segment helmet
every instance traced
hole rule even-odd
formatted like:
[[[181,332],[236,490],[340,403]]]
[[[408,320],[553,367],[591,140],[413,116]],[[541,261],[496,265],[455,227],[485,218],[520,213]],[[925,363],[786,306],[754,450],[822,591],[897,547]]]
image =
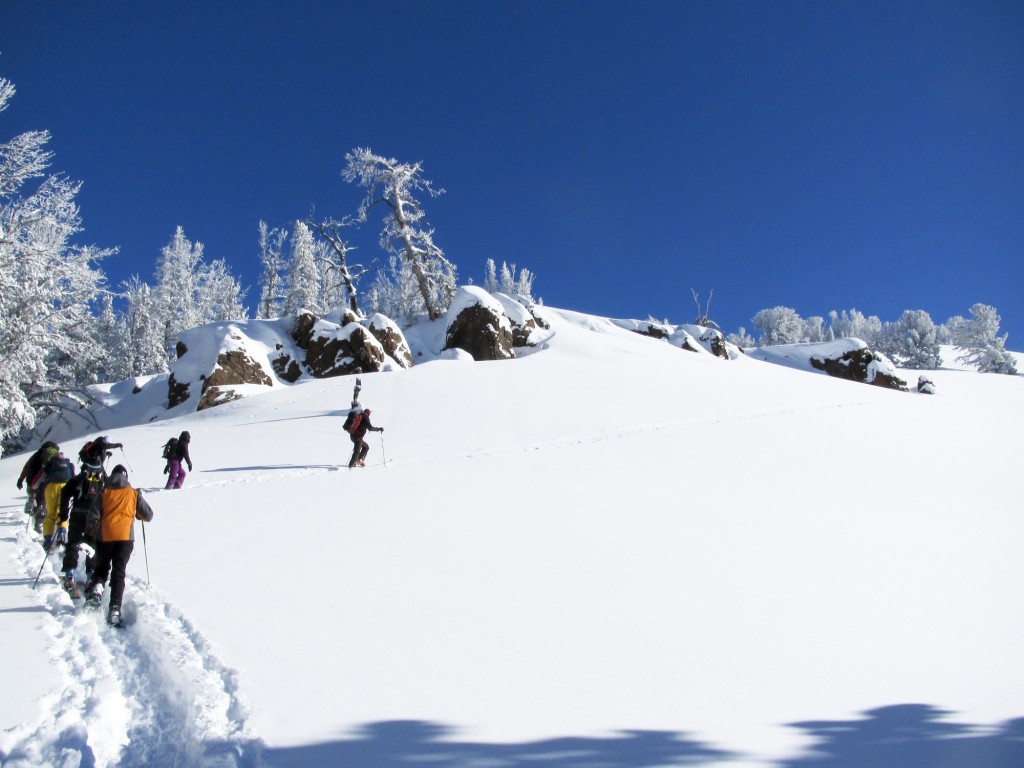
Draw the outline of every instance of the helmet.
[[[112,469],[111,476],[119,474],[125,475],[126,479],[128,475],[128,471],[123,465],[119,464]]]

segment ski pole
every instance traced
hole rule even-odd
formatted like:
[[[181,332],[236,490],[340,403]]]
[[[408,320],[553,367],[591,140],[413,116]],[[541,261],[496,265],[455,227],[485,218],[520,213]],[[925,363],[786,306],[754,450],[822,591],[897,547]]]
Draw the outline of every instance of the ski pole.
[[[35,590],[39,580],[41,576],[41,573],[47,561],[52,545],[52,537],[50,543],[46,548],[43,561],[38,572],[34,583],[32,589]]]
[[[141,521],[143,538],[144,548],[144,553],[146,565],[147,577],[147,587],[151,586],[150,585],[150,575],[148,559],[148,549],[146,541],[146,536],[145,521]]]
[[[122,445],[122,447],[119,448],[121,451],[126,465],[130,473],[134,476],[134,471],[128,459],[127,460],[127,455]]]
[[[387,461],[386,456],[383,437],[383,430],[382,428],[380,432],[379,432],[381,443],[382,462],[386,466]]]

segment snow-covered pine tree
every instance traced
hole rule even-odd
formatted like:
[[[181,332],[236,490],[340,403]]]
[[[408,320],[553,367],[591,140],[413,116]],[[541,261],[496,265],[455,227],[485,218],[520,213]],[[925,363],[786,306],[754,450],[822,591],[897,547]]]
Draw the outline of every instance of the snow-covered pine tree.
[[[897,323],[886,323],[874,345],[897,364],[905,368],[931,370],[938,368],[941,364],[941,357],[937,331],[937,327],[925,310],[906,310]]]
[[[321,292],[321,281],[312,234],[304,222],[296,221],[290,240],[290,248],[287,296],[284,307],[285,315],[302,309],[306,309],[315,313],[322,311]]]
[[[358,213],[357,221],[366,222],[371,209],[382,203],[388,208],[380,238],[382,247],[402,260],[416,282],[424,308],[429,318],[438,319],[449,306],[457,287],[455,266],[445,258],[442,250],[433,241],[433,230],[426,226],[424,209],[415,195],[421,192],[435,197],[443,193],[421,176],[421,163],[406,164],[374,154],[370,149],[358,148],[346,154],[346,166],[342,173],[344,179],[367,189]]]
[[[738,347],[743,348],[754,348],[757,344],[756,340],[747,332],[745,328],[741,326],[737,333],[732,333],[727,336],[727,340]]]
[[[761,333],[760,344],[766,346],[800,343],[804,340],[805,325],[803,320],[793,308],[778,306],[773,308],[760,310],[752,319],[755,328]]]
[[[197,302],[203,323],[242,320],[247,319],[247,311],[242,303],[245,292],[237,280],[230,273],[226,262],[222,259],[217,259],[201,269],[197,289]]]
[[[200,271],[203,255],[203,243],[193,243],[186,238],[182,227],[178,226],[170,242],[162,248],[157,264],[156,275],[157,279],[154,291],[154,316],[163,330],[163,343],[169,361],[176,358],[175,348],[179,335],[184,331],[202,324],[204,320],[203,312],[198,302]]]
[[[84,330],[93,318],[89,307],[101,290],[104,277],[94,264],[113,251],[75,245],[70,240],[82,230],[76,198],[81,185],[58,175],[45,175],[53,154],[46,149],[50,137],[47,131],[26,132],[0,146],[0,360],[0,439],[5,440],[33,427],[39,417],[59,407],[68,391],[80,387],[79,373],[97,353]],[[0,77],[0,112],[7,108],[15,92],[13,84]],[[28,187],[41,178],[34,190]]]
[[[875,345],[882,329],[882,321],[876,316],[867,317],[856,309],[852,309],[838,314],[834,309],[829,314],[831,332],[834,338],[858,338],[870,345]]]
[[[120,320],[124,342],[126,365],[125,377],[145,375],[167,371],[169,361],[164,344],[163,328],[156,318],[156,304],[151,287],[140,279],[138,275],[134,275],[122,285],[123,295],[126,301],[126,309]]]
[[[259,222],[259,255],[263,268],[261,276],[261,294],[256,313],[256,319],[270,319],[281,316],[286,296],[284,289],[286,264],[283,249],[284,243],[288,236],[287,230],[275,228],[270,230],[264,220]]]
[[[971,317],[967,319],[957,318],[950,321],[949,325],[953,328],[953,343],[962,349],[963,353],[957,358],[958,362],[968,365],[976,366],[979,372],[1017,374],[1015,359],[1005,349],[1006,335],[998,335],[1001,320],[995,307],[976,302],[970,309]]]

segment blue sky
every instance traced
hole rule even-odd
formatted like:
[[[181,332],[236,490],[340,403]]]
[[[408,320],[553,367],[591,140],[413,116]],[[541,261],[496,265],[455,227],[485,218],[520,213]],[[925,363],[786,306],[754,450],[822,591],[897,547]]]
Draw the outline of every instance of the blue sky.
[[[103,266],[115,285],[134,272],[151,281],[155,259],[178,225],[205,246],[207,259],[224,258],[249,290],[250,308],[258,297],[257,223],[285,226],[311,212],[338,217],[355,212],[361,194],[340,176],[346,151],[362,146],[406,162],[422,161],[425,176],[447,193],[424,204],[436,239],[465,280],[481,281],[486,259],[513,262],[536,273],[535,292],[546,304],[609,316],[693,321],[692,288],[705,299],[714,290],[711,314],[726,332],[735,331],[762,308],[786,304],[806,317],[851,308],[894,321],[904,309],[925,309],[939,323],[981,301],[998,307],[1011,349],[1024,350],[1024,9],[1019,0],[812,2],[609,2],[605,0],[524,2],[46,2],[7,0],[0,37],[0,73],[19,88],[15,101],[0,117],[0,138],[33,128],[52,132],[53,168],[84,182],[80,202],[86,242],[122,249]],[[376,222],[353,236],[362,262],[380,258]]]

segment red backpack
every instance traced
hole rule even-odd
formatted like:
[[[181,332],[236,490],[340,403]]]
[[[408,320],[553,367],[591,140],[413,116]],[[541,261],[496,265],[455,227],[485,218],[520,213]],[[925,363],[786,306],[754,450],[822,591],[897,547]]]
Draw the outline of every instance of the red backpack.
[[[354,435],[360,426],[363,416],[362,412],[350,411],[343,427],[350,435]]]

